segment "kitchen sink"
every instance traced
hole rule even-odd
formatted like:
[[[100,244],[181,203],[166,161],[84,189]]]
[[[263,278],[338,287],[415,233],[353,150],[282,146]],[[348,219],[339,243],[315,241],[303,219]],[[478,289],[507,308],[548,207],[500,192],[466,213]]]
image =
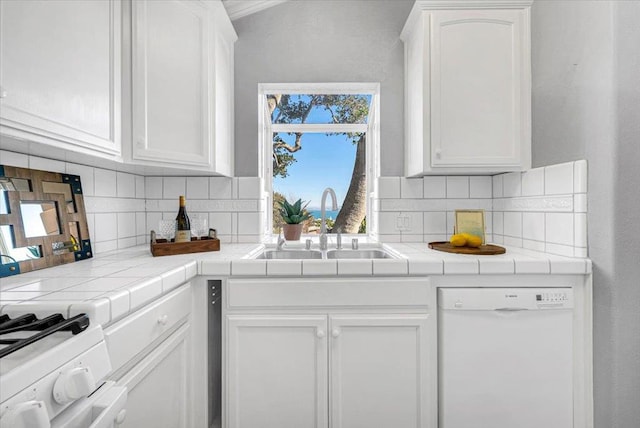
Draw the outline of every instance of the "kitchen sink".
[[[291,249],[287,250],[266,249],[256,255],[250,257],[254,259],[272,259],[290,260],[313,259],[328,259],[332,260],[337,259],[397,259],[399,256],[380,248],[359,249],[355,250],[349,249],[333,249],[324,251],[318,250]]]
[[[326,255],[328,259],[383,259],[396,258],[387,252],[383,250],[379,249],[368,249],[350,250],[344,249],[346,250],[331,250],[327,251]]]
[[[323,255],[321,251],[315,250],[266,250],[261,253],[257,255],[256,259],[322,259]]]

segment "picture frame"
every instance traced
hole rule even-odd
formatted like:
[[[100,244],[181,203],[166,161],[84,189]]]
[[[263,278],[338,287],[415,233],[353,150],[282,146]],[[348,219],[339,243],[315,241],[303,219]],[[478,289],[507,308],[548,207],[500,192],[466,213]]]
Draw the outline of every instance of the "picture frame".
[[[461,233],[467,233],[481,237],[483,246],[486,242],[485,231],[485,214],[484,210],[455,210],[455,228],[454,233],[458,234]]]

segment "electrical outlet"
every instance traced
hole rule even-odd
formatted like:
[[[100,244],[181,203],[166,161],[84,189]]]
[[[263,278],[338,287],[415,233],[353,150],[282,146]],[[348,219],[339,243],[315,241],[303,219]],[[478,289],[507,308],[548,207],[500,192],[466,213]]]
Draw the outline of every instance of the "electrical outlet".
[[[405,232],[411,231],[411,217],[406,215],[399,214],[396,220],[396,228],[398,231]]]

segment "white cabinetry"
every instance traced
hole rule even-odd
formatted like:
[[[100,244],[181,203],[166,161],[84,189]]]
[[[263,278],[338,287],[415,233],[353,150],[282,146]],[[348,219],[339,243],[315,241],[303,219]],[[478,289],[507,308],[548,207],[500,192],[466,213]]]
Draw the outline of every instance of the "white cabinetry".
[[[2,47],[0,54],[0,132],[5,135],[38,142],[46,145],[103,157],[118,158],[121,152],[120,105],[120,0],[87,1],[33,1],[0,1],[0,36]]]
[[[126,386],[128,390],[127,415],[123,427],[160,427],[183,428],[193,426],[193,413],[201,401],[206,401],[206,397],[194,397],[193,388],[191,321],[190,317],[192,300],[190,284],[186,284],[111,326],[105,329],[105,339],[114,371],[111,377],[119,386]]]
[[[183,428],[191,426],[190,413],[191,404],[189,390],[191,384],[189,375],[190,359],[190,324],[185,324],[168,338],[150,354],[123,377],[117,384],[127,387],[128,391],[126,419],[120,428],[159,427]]]
[[[397,428],[425,428],[433,418],[429,411],[430,405],[428,378],[429,356],[428,347],[429,327],[426,301],[429,287],[427,280],[354,279],[342,280],[283,280],[262,280],[261,289],[273,298],[258,301],[248,292],[260,287],[257,280],[232,280],[228,286],[230,311],[226,317],[227,347],[226,359],[227,411],[226,419],[228,428],[246,428],[258,426],[269,428],[333,427],[338,428],[390,426]],[[390,293],[401,300],[405,294],[415,300],[404,308],[385,309],[384,305],[373,305],[367,301],[383,301]],[[342,289],[339,297],[317,291],[337,286]],[[359,301],[355,298],[368,284],[370,293]],[[289,289],[296,295],[282,292]]]
[[[529,9],[531,1],[518,0],[501,2],[467,1],[462,0],[446,1],[418,0],[409,17],[401,36],[405,44],[406,172],[408,176],[448,173],[491,173],[527,169],[531,163],[531,139],[530,94],[531,90]]]
[[[326,316],[233,315],[228,317],[228,410],[228,427],[239,428],[261,427],[286,428],[303,428],[326,427],[328,415],[327,390],[327,323]]]
[[[428,379],[427,372],[427,314],[399,314],[387,315],[377,314],[373,315],[336,315],[330,317],[331,329],[330,370],[331,424],[332,428],[375,427],[418,428],[427,426],[427,416],[425,408]]]
[[[232,140],[233,46],[236,36],[220,3],[190,0],[151,1],[139,0],[132,3],[132,139],[131,162],[153,165],[189,167],[228,175],[232,173],[231,163]]]

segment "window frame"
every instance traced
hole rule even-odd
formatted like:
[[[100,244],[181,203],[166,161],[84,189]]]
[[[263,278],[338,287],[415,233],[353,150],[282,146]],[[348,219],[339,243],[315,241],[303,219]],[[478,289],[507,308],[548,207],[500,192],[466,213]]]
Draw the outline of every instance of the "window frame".
[[[274,132],[336,133],[351,132],[361,132],[366,133],[366,180],[367,186],[366,235],[374,238],[377,234],[377,220],[374,216],[373,206],[375,202],[375,184],[380,173],[380,161],[379,157],[380,147],[380,84],[375,81],[358,83],[263,83],[258,85],[259,149],[259,169],[258,174],[263,184],[263,199],[265,203],[263,236],[268,240],[273,237],[272,227],[273,215],[273,200],[272,151],[272,136]],[[362,94],[371,95],[371,100],[368,120],[368,124],[272,124],[265,96],[272,94],[323,94],[356,95]]]

